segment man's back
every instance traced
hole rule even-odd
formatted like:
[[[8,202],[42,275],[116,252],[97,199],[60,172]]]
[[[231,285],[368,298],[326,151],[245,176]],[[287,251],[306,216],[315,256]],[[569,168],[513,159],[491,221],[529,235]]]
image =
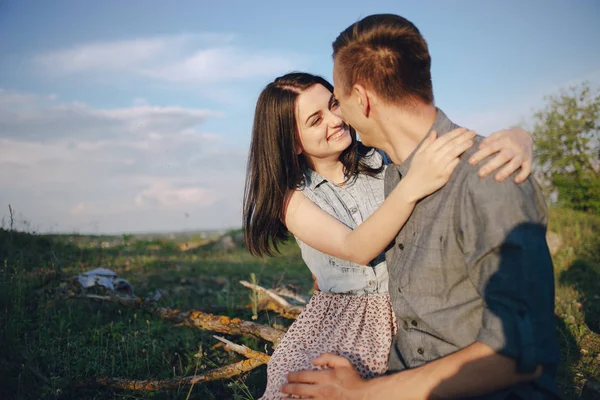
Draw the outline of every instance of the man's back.
[[[510,180],[499,183],[490,178],[479,179],[476,169],[465,162],[475,147],[462,158],[449,183],[437,192],[419,202],[412,215],[386,255],[390,278],[389,290],[400,327],[390,356],[389,371],[415,367],[457,351],[477,341],[483,342],[502,354],[515,358],[520,371],[529,372],[539,364],[544,364],[544,375],[536,382],[550,392],[555,392],[553,371],[559,358],[553,320],[554,288],[552,263],[545,241],[546,219],[546,205],[538,185],[531,179],[518,185]],[[389,166],[386,175],[386,195],[410,166],[410,159],[400,166]],[[457,127],[439,110],[433,129],[441,135]],[[524,398],[536,398],[536,385],[529,384],[514,390]],[[498,393],[497,397],[502,399],[505,394]]]

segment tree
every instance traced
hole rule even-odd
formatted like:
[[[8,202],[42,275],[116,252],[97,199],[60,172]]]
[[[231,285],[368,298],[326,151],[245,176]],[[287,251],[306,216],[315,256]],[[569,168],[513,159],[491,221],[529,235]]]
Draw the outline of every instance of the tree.
[[[591,89],[588,81],[563,91],[558,95],[545,97],[546,107],[534,114],[535,122],[533,133],[535,142],[536,174],[549,193],[556,193],[559,204],[576,210],[600,212],[600,91]]]

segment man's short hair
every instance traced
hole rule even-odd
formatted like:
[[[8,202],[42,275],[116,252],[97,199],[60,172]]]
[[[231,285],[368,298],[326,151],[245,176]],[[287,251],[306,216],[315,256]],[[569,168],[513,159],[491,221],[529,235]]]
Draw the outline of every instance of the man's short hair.
[[[430,69],[431,61],[426,41],[414,24],[402,17],[390,14],[378,14],[366,17],[350,26],[340,34],[333,43],[333,57],[342,87],[337,88],[348,94],[355,84],[360,84],[374,91],[387,102],[405,105],[413,104],[419,101],[431,105],[434,101]]]

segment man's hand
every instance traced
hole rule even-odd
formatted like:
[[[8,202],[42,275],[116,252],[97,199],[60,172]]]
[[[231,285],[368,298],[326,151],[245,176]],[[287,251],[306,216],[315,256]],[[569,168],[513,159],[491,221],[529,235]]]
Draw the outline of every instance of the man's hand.
[[[473,165],[478,163],[492,154],[497,154],[479,170],[479,174],[482,178],[487,176],[499,168],[504,167],[494,175],[497,181],[502,181],[520,168],[521,170],[515,178],[515,183],[521,183],[530,175],[532,170],[533,150],[533,139],[526,131],[520,128],[511,128],[513,129],[499,131],[485,138],[481,143],[478,151],[470,158],[469,163]]]
[[[326,353],[313,360],[313,365],[327,368],[319,371],[303,371],[293,372],[288,375],[288,383],[282,386],[282,392],[286,394],[301,396],[314,399],[333,400],[365,400],[371,398],[368,393],[369,385],[368,381],[362,379],[354,369],[350,362],[345,358],[328,353]]]

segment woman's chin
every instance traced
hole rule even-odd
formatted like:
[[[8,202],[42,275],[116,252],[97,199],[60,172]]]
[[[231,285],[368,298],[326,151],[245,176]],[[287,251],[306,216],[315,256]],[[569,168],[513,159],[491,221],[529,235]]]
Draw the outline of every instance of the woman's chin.
[[[349,147],[352,143],[352,138],[349,133],[346,133],[344,136],[338,139],[339,146],[343,148],[342,151]]]

